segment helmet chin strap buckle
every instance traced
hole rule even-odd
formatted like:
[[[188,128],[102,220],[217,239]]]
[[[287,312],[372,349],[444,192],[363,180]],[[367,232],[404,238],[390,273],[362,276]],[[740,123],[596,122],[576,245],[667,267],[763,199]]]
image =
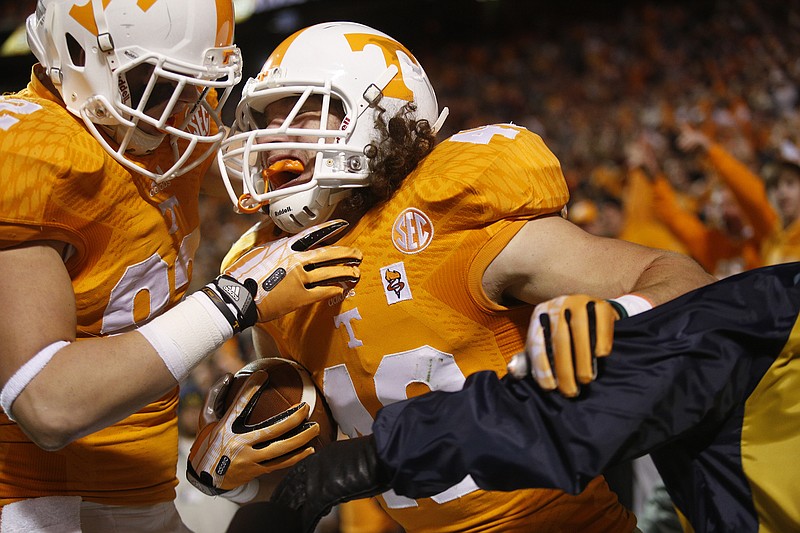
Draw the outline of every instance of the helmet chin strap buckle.
[[[107,53],[114,51],[114,45],[112,36],[108,33],[102,33],[97,36],[98,47],[102,52]]]
[[[363,96],[364,100],[366,101],[369,107],[374,107],[382,99],[383,95],[382,90],[378,88],[375,84],[372,84],[364,91]]]
[[[399,72],[397,65],[391,64],[376,80],[367,87],[362,95],[362,97],[366,104],[362,103],[359,106],[359,116],[370,107],[374,107],[379,103],[383,96],[383,90]]]
[[[48,71],[49,77],[52,83],[56,86],[61,86],[63,82],[63,75],[61,69],[55,67],[51,67]]]

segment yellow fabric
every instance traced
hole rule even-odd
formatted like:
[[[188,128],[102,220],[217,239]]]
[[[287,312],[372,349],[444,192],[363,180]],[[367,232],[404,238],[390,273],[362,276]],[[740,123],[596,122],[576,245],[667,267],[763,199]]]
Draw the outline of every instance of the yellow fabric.
[[[295,359],[308,369],[328,401],[342,430],[352,436],[370,432],[372,419],[381,406],[433,389],[452,390],[461,388],[465,376],[486,368],[502,374],[510,357],[522,349],[531,307],[508,309],[488,303],[480,288],[480,273],[527,219],[560,212],[569,196],[558,161],[538,136],[518,127],[497,125],[461,133],[437,146],[389,201],[368,213],[338,243],[362,249],[361,281],[346,298],[336,298],[304,308],[266,326],[285,356]],[[409,532],[631,531],[636,519],[622,507],[602,479],[597,479],[579,497],[552,490],[529,490],[506,493],[473,491],[439,504],[431,498],[403,502],[409,507],[388,509],[389,514]],[[380,498],[386,508],[399,502],[386,494]]]
[[[369,498],[347,502],[339,506],[339,530],[343,533],[396,533],[401,530],[399,525],[388,516],[375,499]]]
[[[797,496],[797,481],[800,473],[796,462],[790,459],[795,456],[800,448],[800,405],[797,401],[797,392],[800,387],[800,320],[794,326],[785,347],[746,401],[741,435],[742,466],[750,485],[753,503],[759,520],[759,533],[781,533],[795,530],[800,520],[800,500]]]
[[[0,133],[0,171],[4,186],[0,201],[0,248],[39,239],[56,239],[72,244],[77,252],[66,263],[76,297],[78,340],[123,331],[178,302],[188,287],[192,259],[199,242],[198,196],[201,178],[211,161],[172,182],[155,196],[149,196],[150,180],[131,173],[112,159],[86,130],[80,120],[73,116],[33,77],[25,91],[5,96]],[[46,452],[32,444],[15,424],[0,414],[0,504],[45,495],[79,495],[92,502],[116,505],[152,504],[173,499],[177,456],[177,389],[117,424],[79,440],[58,451]],[[169,147],[141,160],[153,168],[171,162]]]
[[[676,506],[675,510],[684,533],[695,533],[693,528],[691,524],[682,512]]]

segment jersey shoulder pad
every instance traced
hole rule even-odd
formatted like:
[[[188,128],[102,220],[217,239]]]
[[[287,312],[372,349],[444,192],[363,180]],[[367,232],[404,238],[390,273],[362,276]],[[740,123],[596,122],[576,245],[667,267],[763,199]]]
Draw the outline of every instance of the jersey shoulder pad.
[[[509,124],[495,124],[461,132],[442,142],[421,164],[415,173],[415,180],[424,187],[423,183],[435,181],[437,186],[427,185],[424,197],[434,206],[440,202],[450,208],[453,202],[458,202],[461,208],[470,210],[473,220],[480,224],[490,223],[503,218],[516,217],[532,218],[541,215],[560,211],[569,200],[569,192],[559,161],[539,136],[522,127]]]

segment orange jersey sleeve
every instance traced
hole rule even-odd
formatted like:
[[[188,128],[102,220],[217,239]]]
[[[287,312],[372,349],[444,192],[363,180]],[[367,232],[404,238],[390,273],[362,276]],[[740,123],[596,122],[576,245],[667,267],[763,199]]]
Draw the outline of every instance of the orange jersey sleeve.
[[[709,159],[733,194],[753,227],[755,243],[759,243],[777,230],[780,224],[778,215],[772,206],[767,196],[764,181],[745,165],[736,159],[721,146],[717,144],[713,144],[709,147],[708,154]]]
[[[339,242],[362,250],[361,281],[348,294],[303,308],[265,326],[285,355],[298,361],[310,371],[327,400],[341,429],[350,436],[370,433],[373,417],[382,406],[432,390],[459,390],[468,375],[487,368],[502,374],[510,357],[522,349],[532,307],[506,308],[490,302],[480,287],[484,269],[528,219],[562,211],[569,195],[558,161],[538,136],[513,125],[495,125],[460,133],[439,144],[408,178],[390,200],[369,212]],[[409,532],[438,531],[631,531],[635,520],[600,478],[578,497],[551,490],[530,490],[507,493],[481,492],[469,478],[462,483],[433,498],[411,500],[389,492],[379,498],[391,516]]]
[[[187,290],[195,252],[199,244],[199,186],[210,160],[156,192],[145,176],[133,174],[112,159],[84,127],[34,76],[26,90],[0,98],[0,172],[4,185],[0,201],[0,249],[35,240],[56,240],[68,243],[74,251],[65,262],[75,294],[78,340],[130,330],[178,302]],[[0,505],[24,498],[52,495],[81,495],[87,500],[111,504],[137,505],[173,499],[177,459],[176,390],[117,424],[79,440],[56,452],[45,452],[31,443],[16,425],[0,414],[0,487]],[[172,156],[168,145],[141,161],[154,167],[169,164]]]

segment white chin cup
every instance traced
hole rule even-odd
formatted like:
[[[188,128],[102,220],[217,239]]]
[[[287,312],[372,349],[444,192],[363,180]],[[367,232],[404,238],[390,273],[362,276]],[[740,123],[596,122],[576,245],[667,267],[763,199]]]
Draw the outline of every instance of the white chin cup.
[[[142,156],[150,154],[160,146],[166,136],[166,133],[148,134],[137,127],[135,127],[132,134],[125,151],[135,156]],[[108,126],[107,128],[111,133],[116,143],[121,144],[130,128],[125,126],[118,125],[116,126]]]
[[[305,191],[301,191],[282,198],[269,201],[269,214],[275,224],[288,233],[295,234],[305,229],[324,222],[330,217],[339,201],[350,194],[349,190],[342,191],[328,188],[324,189],[316,186]]]

